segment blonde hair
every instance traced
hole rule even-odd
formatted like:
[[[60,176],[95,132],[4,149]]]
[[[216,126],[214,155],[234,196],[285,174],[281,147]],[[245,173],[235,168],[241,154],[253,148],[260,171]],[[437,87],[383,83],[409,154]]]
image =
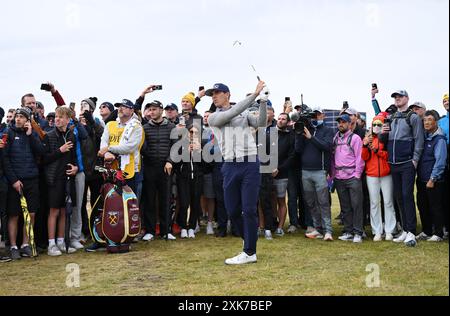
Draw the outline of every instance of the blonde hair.
[[[55,112],[57,116],[58,115],[61,116],[65,116],[70,119],[72,116],[73,112],[69,107],[65,107],[61,106],[62,107],[58,107]]]

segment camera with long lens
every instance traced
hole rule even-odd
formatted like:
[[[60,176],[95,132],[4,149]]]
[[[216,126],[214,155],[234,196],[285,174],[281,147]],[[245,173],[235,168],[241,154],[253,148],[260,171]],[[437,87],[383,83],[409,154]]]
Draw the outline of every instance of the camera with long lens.
[[[311,121],[316,118],[316,114],[306,105],[301,105],[300,109],[298,111],[294,112],[290,115],[291,120],[296,123],[294,125],[294,130],[296,134],[303,134],[304,132],[305,127],[311,130],[312,126],[312,125]]]

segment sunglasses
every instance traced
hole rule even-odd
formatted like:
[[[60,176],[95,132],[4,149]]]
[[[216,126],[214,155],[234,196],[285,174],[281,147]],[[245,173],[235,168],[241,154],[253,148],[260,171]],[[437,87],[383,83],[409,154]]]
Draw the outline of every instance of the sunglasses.
[[[384,125],[382,124],[373,124],[373,127],[381,127]]]

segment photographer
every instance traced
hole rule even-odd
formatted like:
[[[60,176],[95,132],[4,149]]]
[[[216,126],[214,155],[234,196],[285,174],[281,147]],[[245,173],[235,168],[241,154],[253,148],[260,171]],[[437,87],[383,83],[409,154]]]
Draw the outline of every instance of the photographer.
[[[32,113],[27,107],[17,109],[14,122],[8,131],[8,140],[6,146],[3,151],[3,158],[4,170],[10,186],[7,199],[7,210],[9,219],[8,224],[9,238],[11,246],[11,258],[16,261],[22,257],[31,257],[32,253],[29,244],[29,236],[27,236],[25,227],[23,233],[23,242],[20,251],[17,245],[17,240],[19,215],[22,211],[20,201],[20,195],[23,193],[26,198],[31,218],[31,222],[34,226],[35,219],[35,215],[39,208],[39,169],[35,158],[42,153],[43,149],[39,139],[33,132],[30,121]]]
[[[331,210],[327,178],[330,167],[331,152],[333,144],[333,130],[325,126],[324,121],[325,115],[321,108],[316,108],[313,112],[314,117],[311,121],[310,126],[304,128],[303,133],[296,135],[296,142],[295,147],[301,158],[303,191],[305,204],[313,219],[314,230],[306,234],[306,237],[313,239],[322,238],[326,241],[333,241],[332,233],[333,235],[331,216]],[[322,227],[324,235],[320,231]]]

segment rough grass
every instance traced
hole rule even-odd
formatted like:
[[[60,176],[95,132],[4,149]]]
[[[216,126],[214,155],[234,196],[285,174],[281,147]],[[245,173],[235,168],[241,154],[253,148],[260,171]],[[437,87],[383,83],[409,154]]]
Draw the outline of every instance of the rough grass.
[[[268,241],[261,239],[258,243],[258,264],[230,268],[224,265],[224,259],[238,253],[242,248],[242,240],[235,238],[218,239],[201,234],[194,240],[178,240],[174,242],[158,241],[134,244],[132,253],[122,255],[92,254],[80,253],[54,258],[42,255],[36,260],[29,259],[0,265],[0,296],[11,295],[76,295],[185,296],[324,296],[391,296],[396,295],[409,296],[413,295],[426,296],[431,295],[444,296],[449,295],[449,251],[448,242],[437,244],[419,243],[418,247],[410,248],[388,242],[375,243],[367,241],[360,245],[336,241],[329,243],[317,240],[308,240],[300,233]],[[79,288],[67,288],[66,283],[66,264],[75,263],[80,266],[81,283]],[[366,286],[366,279],[370,272],[365,272],[368,264],[377,264],[380,268],[380,287],[370,288]],[[342,229],[336,226],[335,238]]]

